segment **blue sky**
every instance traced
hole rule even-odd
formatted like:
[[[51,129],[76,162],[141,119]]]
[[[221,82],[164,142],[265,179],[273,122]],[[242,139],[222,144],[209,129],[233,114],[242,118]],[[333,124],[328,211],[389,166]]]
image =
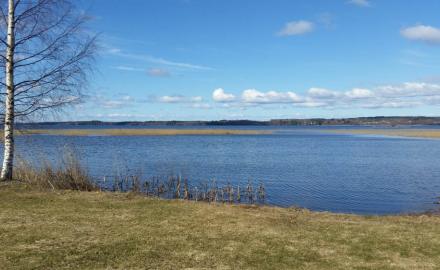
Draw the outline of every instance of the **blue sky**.
[[[97,72],[91,77],[88,98],[84,104],[77,106],[66,118],[74,120],[192,120],[253,119],[374,116],[379,115],[439,115],[440,95],[440,1],[360,0],[305,1],[279,0],[266,1],[236,0],[98,0],[88,1],[82,0],[79,5],[94,17],[89,30],[101,33],[100,42],[101,48],[97,63]]]

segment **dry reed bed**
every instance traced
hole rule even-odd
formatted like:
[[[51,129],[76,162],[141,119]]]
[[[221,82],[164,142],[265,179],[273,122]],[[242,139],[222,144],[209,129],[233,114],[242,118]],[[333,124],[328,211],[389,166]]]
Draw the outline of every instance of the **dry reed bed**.
[[[262,182],[255,186],[252,181],[248,181],[246,185],[233,185],[229,183],[219,185],[215,179],[210,181],[204,181],[193,186],[187,179],[180,176],[158,177],[154,177],[147,179],[143,179],[137,175],[117,176],[104,177],[103,181],[88,181],[95,183],[99,190],[118,192],[133,192],[152,197],[156,197],[168,199],[179,199],[210,202],[235,203],[266,204],[266,190]]]
[[[75,136],[162,136],[185,135],[258,135],[271,134],[271,131],[263,130],[250,130],[228,129],[30,129],[26,130],[21,130],[17,133],[20,135],[52,135]]]
[[[340,134],[366,135],[373,135],[394,136],[408,137],[421,138],[440,138],[440,130],[426,129],[358,129],[354,130],[348,129],[342,130],[327,130],[324,132],[328,132]]]
[[[66,190],[89,191],[95,191],[99,190],[99,186],[95,183],[81,164],[81,163],[75,152],[71,151],[64,151],[60,166],[55,166],[47,161],[41,161],[38,167],[20,158],[16,162],[14,173],[14,179],[27,184],[31,187],[43,190],[51,189],[52,190]]]
[[[92,177],[88,174],[86,169],[82,166],[80,160],[75,152],[71,150],[64,150],[60,165],[56,166],[46,161],[40,161],[39,164],[32,164],[22,159],[18,159],[14,173],[14,179],[26,184],[30,187],[36,188],[40,190],[61,190],[94,191],[131,192],[141,194],[151,197],[156,197],[168,199],[179,199],[210,202],[264,204],[266,199],[266,193],[264,185],[260,182],[259,186],[255,186],[251,180],[245,186],[226,184],[218,185],[216,180],[206,181],[193,185],[185,178],[178,176],[144,178],[139,175],[130,175],[127,173],[106,176],[101,180]]]

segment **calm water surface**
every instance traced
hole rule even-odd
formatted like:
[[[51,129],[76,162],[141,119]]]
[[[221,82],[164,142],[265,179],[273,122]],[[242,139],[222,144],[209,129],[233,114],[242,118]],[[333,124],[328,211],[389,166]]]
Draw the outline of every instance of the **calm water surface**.
[[[17,137],[17,152],[34,160],[48,159],[55,162],[59,159],[65,145],[73,146],[83,158],[84,163],[92,175],[99,179],[106,175],[113,175],[119,172],[142,173],[145,177],[158,176],[166,176],[179,173],[188,178],[192,184],[216,178],[218,183],[246,184],[250,180],[257,184],[262,181],[265,185],[269,204],[284,206],[296,205],[316,210],[369,214],[383,214],[422,211],[435,208],[436,197],[440,195],[440,140],[430,139],[416,139],[376,136],[356,136],[324,133],[325,128],[300,129],[292,128],[280,128],[272,135],[208,136],[100,136],[78,137],[37,135]],[[256,127],[260,128],[277,129],[273,127]]]

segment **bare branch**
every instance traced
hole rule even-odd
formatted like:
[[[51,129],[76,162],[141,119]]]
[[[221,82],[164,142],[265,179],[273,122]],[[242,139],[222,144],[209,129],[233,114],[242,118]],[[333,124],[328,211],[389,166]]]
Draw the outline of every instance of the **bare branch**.
[[[15,0],[14,5],[16,9],[15,21],[15,42],[12,48],[14,52],[14,83],[15,115],[18,117],[31,115],[37,112],[44,112],[70,104],[78,102],[82,96],[82,91],[87,82],[87,78],[96,49],[96,36],[90,36],[84,27],[88,19],[84,14],[75,9],[73,0]],[[0,51],[5,51],[7,47],[6,36],[0,33]],[[7,16],[4,11],[4,6],[0,5],[0,30],[3,21],[7,22]],[[0,52],[0,68],[4,69],[7,58]],[[0,93],[0,115],[3,110],[4,94]],[[5,84],[1,81],[0,88],[5,88]]]

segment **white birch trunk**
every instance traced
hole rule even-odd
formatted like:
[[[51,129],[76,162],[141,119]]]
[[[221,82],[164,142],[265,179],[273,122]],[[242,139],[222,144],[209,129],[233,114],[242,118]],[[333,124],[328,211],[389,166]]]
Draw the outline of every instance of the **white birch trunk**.
[[[2,169],[0,177],[3,180],[12,180],[14,151],[14,55],[15,35],[14,31],[15,25],[15,11],[14,0],[8,0],[8,17],[7,34],[6,63],[6,92],[5,111],[4,134],[4,157]]]

